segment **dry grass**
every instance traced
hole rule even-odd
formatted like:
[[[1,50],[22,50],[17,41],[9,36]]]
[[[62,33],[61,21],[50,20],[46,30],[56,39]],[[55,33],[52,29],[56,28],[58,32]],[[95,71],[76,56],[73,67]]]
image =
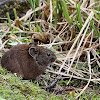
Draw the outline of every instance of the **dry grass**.
[[[18,27],[16,24],[16,20],[11,20],[11,27],[9,27],[9,23],[0,23],[0,46],[0,51],[8,49],[8,46],[6,46],[10,43],[10,39],[12,41],[16,41],[21,44],[23,41],[21,40],[25,38],[21,35],[25,33],[26,33],[25,37],[28,39],[35,40],[33,39],[37,39],[41,42],[38,42],[39,45],[44,46],[54,51],[57,56],[57,60],[54,64],[55,67],[56,65],[56,69],[50,68],[45,71],[51,75],[52,72],[54,76],[59,76],[61,80],[67,77],[67,79],[66,86],[69,85],[73,78],[78,80],[87,81],[84,87],[80,87],[78,90],[81,88],[80,94],[77,90],[74,90],[78,93],[76,96],[77,99],[89,86],[90,82],[96,83],[100,84],[100,49],[100,31],[98,32],[99,34],[97,38],[94,37],[97,36],[97,35],[93,27],[92,29],[90,21],[92,20],[97,30],[100,30],[100,20],[95,16],[94,11],[100,14],[100,11],[97,10],[96,3],[94,0],[89,0],[87,3],[87,0],[80,0],[80,6],[81,14],[82,26],[80,30],[75,22],[76,21],[71,22],[71,23],[67,21],[63,13],[60,19],[58,14],[57,17],[58,18],[56,27],[55,28],[54,21],[55,20],[54,15],[55,6],[53,6],[53,4],[52,0],[49,1],[51,2],[44,2],[43,6],[38,7],[32,11],[31,9],[25,16],[24,16],[18,19],[21,23],[17,23],[20,25]],[[70,1],[66,3],[68,8],[69,12],[71,12],[69,17],[72,18],[73,16],[73,20],[77,19],[77,14],[76,5],[75,1],[79,1],[77,0],[68,0]],[[35,12],[40,11],[38,10],[42,10],[38,18],[32,19],[32,16],[34,16]],[[37,24],[43,28],[41,29],[43,33],[37,28],[35,23],[39,23]],[[49,77],[51,81],[51,82],[56,80],[53,80],[56,79],[58,80],[55,82],[59,82],[57,81],[60,80],[53,76],[53,79]],[[23,42],[27,43],[31,41],[25,40]],[[45,85],[49,83],[45,82],[49,80],[44,80]],[[60,89],[60,87],[57,83],[55,85],[59,87],[58,92]],[[100,8],[100,1],[98,1],[98,4]],[[28,18],[30,18],[30,22],[29,24]],[[12,26],[13,30],[12,32],[11,28]],[[43,42],[47,44],[45,44],[41,43]]]

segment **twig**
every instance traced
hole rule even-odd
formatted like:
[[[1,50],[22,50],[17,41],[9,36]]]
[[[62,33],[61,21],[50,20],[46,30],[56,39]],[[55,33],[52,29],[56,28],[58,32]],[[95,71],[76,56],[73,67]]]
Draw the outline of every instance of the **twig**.
[[[76,97],[77,100],[79,96],[85,91],[89,84],[91,80],[91,70],[90,59],[90,55],[89,51],[87,51],[87,55],[88,65],[89,69],[90,77],[87,84],[83,89]]]

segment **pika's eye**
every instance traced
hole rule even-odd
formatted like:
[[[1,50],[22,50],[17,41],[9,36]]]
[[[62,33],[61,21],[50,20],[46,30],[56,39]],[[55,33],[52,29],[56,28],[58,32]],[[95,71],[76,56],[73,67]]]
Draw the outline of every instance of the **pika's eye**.
[[[50,53],[47,53],[47,56],[50,56]]]

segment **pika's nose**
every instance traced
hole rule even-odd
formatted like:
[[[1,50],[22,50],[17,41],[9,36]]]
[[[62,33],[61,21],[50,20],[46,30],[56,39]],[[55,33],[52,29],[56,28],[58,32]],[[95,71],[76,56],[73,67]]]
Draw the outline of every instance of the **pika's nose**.
[[[57,58],[56,57],[52,57],[51,60],[51,62],[54,62]]]

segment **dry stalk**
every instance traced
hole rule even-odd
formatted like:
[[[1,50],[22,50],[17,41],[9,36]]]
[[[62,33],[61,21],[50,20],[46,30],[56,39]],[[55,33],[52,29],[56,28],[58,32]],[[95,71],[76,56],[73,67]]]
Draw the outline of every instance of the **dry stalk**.
[[[92,10],[91,12],[83,26],[80,32],[74,42],[71,48],[66,57],[66,58],[63,63],[59,70],[59,73],[63,67],[64,67],[65,63],[72,51],[74,47],[81,35],[83,31],[89,22],[89,20],[91,20],[94,14]],[[78,47],[76,51],[72,61],[68,69],[68,73],[69,73],[69,69],[70,69],[73,63],[73,61],[74,61],[80,47],[80,45],[81,45],[86,33],[85,32]]]
[[[5,44],[9,41],[9,39],[7,40],[2,44],[1,43],[0,50],[2,50],[3,49]]]
[[[2,36],[1,39],[3,39],[4,35],[5,37],[8,32],[9,32],[10,28],[8,28]]]
[[[87,57],[88,65],[89,69],[90,77],[87,84],[82,90],[76,97],[77,100],[79,96],[85,91],[89,84],[91,80],[91,71],[90,58],[90,54],[88,50],[87,52]]]
[[[100,60],[100,57],[94,49],[94,47],[91,51],[91,52],[94,57],[94,58],[96,61],[99,67],[100,67],[100,62],[98,60],[99,57]],[[96,57],[98,56],[98,58]]]
[[[29,16],[33,13],[44,8],[46,5],[40,7],[38,7],[34,10],[24,16],[19,19],[19,21],[23,20],[28,16]]]

